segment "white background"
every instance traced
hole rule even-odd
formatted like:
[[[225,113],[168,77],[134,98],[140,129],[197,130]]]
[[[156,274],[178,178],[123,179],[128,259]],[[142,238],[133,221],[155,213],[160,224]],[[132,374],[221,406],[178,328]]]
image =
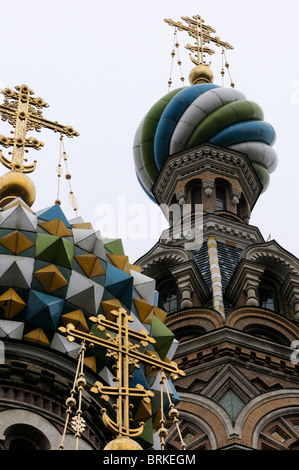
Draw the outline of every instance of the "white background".
[[[92,222],[94,228],[102,228],[98,209],[104,204],[112,204],[121,227],[116,227],[116,232],[102,235],[122,236],[126,253],[132,263],[153,246],[160,234],[153,223],[139,234],[144,238],[134,239],[132,230],[127,231],[138,215],[135,204],[141,204],[147,214],[155,214],[158,221],[159,208],[153,206],[139,185],[135,176],[132,148],[133,138],[139,122],[154,103],[167,93],[174,30],[164,22],[164,17],[179,21],[182,16],[201,15],[207,24],[214,27],[221,39],[230,42],[235,49],[227,54],[233,80],[240,91],[263,108],[266,120],[272,124],[277,134],[276,149],[280,164],[272,175],[270,187],[260,198],[252,214],[251,224],[258,226],[265,239],[270,235],[287,250],[299,256],[298,232],[299,120],[299,64],[298,29],[299,5],[297,0],[274,1],[264,0],[216,0],[212,2],[165,0],[116,0],[112,1],[80,0],[25,1],[1,1],[1,59],[0,86],[12,88],[20,84],[26,84],[51,105],[42,112],[45,118],[72,126],[80,133],[80,137],[65,140],[66,150],[70,157],[68,162],[74,192],[79,202],[79,214],[86,221]],[[44,128],[36,137],[46,144],[40,152],[33,150],[28,154],[29,162],[38,159],[38,168],[31,176],[36,186],[37,196],[33,209],[37,211],[52,205],[56,198],[59,136]],[[186,33],[180,33],[179,39],[183,70],[186,81],[192,66],[184,46],[190,39]],[[69,220],[75,216],[67,200],[67,182],[62,179],[62,208]],[[217,55],[212,57],[215,83],[221,85],[219,49],[215,48]],[[0,120],[0,133],[8,136],[9,128]],[[173,88],[181,86],[176,67]],[[229,86],[228,76],[224,86]]]

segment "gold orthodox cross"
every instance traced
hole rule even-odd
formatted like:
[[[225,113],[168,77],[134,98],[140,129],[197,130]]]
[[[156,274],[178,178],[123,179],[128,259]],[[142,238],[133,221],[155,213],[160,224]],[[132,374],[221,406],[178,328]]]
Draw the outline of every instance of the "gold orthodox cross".
[[[180,21],[176,22],[171,19],[165,19],[165,22],[172,26],[176,27],[180,31],[187,31],[189,35],[196,40],[195,45],[188,44],[184,47],[191,51],[190,55],[190,59],[195,65],[205,64],[204,55],[206,53],[210,55],[214,54],[214,50],[205,45],[211,42],[216,43],[216,46],[221,47],[227,49],[234,49],[228,42],[222,42],[218,36],[214,37],[210,35],[217,32],[212,27],[204,24],[205,22],[199,15],[195,15],[191,17],[182,17],[182,20],[185,21],[186,25],[182,24]],[[191,56],[191,52],[195,54],[195,58]]]
[[[33,172],[36,166],[36,161],[28,166],[23,163],[27,161],[24,157],[25,152],[28,152],[27,147],[39,150],[44,144],[33,137],[26,138],[27,132],[32,130],[39,131],[44,127],[69,137],[80,135],[70,126],[66,126],[44,119],[41,109],[50,106],[41,98],[33,98],[34,93],[27,85],[15,86],[16,92],[6,87],[2,92],[5,98],[3,104],[0,105],[0,113],[2,121],[6,121],[14,127],[13,137],[6,137],[0,134],[0,144],[6,148],[13,147],[12,156],[11,160],[7,159],[0,150],[0,160],[3,165],[11,170],[26,173]]]
[[[97,324],[97,329],[102,332],[106,330],[106,340],[91,333],[87,333],[77,330],[71,323],[64,327],[59,327],[60,331],[66,334],[69,341],[74,341],[76,338],[88,343],[106,348],[106,357],[114,357],[114,364],[113,368],[116,373],[114,380],[117,384],[115,387],[106,386],[97,380],[91,390],[92,392],[101,394],[101,398],[107,401],[112,397],[116,397],[116,402],[115,406],[117,414],[117,419],[115,423],[108,415],[106,409],[102,409],[103,415],[103,421],[106,427],[114,434],[119,436],[136,437],[142,433],[144,425],[143,422],[138,428],[130,429],[130,410],[132,406],[130,403],[130,398],[138,398],[149,404],[154,394],[152,391],[144,389],[142,385],[138,384],[135,388],[129,386],[130,373],[131,367],[139,368],[139,361],[154,369],[157,369],[164,372],[174,378],[186,375],[183,371],[179,369],[176,363],[163,361],[150,351],[140,352],[140,346],[145,348],[149,344],[153,344],[157,341],[150,336],[146,330],[138,331],[129,328],[129,323],[134,321],[133,317],[127,314],[125,309],[121,308],[110,313],[116,318],[116,322],[108,320],[103,314],[88,319]]]

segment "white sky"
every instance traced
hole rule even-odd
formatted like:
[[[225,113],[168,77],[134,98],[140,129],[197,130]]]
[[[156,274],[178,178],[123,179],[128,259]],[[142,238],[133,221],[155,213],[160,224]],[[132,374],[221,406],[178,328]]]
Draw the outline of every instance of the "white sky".
[[[179,21],[182,16],[202,15],[208,25],[214,26],[221,39],[230,43],[236,48],[227,54],[233,79],[237,88],[263,108],[266,120],[274,126],[278,137],[275,146],[280,164],[272,175],[270,187],[260,198],[253,212],[251,224],[258,226],[266,240],[270,233],[284,248],[299,257],[298,229],[299,177],[299,69],[298,28],[299,6],[298,0],[250,0],[179,1],[175,0],[116,0],[109,2],[94,0],[53,0],[49,2],[34,0],[16,0],[11,4],[2,1],[0,86],[12,88],[16,85],[26,84],[51,105],[42,112],[45,118],[64,124],[70,124],[80,133],[80,137],[65,140],[66,151],[70,157],[68,162],[74,192],[79,202],[79,215],[100,229],[101,219],[98,212],[101,204],[112,204],[119,219],[124,222],[121,229],[110,235],[121,236],[127,254],[133,262],[152,247],[160,234],[160,230],[153,234],[154,221],[159,219],[159,209],[152,206],[136,179],[133,160],[132,143],[137,126],[150,107],[167,92],[173,36],[173,29],[164,22],[164,17]],[[36,185],[37,198],[33,208],[36,212],[53,204],[56,198],[59,136],[44,128],[36,137],[46,144],[40,152],[33,150],[28,154],[29,162],[38,159],[38,168],[31,176]],[[142,235],[146,239],[133,239],[125,228],[132,227],[141,212],[134,213],[135,203],[142,204],[147,215],[156,214]],[[186,33],[180,33],[179,39],[184,76],[187,78],[192,65],[183,46],[191,40]],[[217,56],[212,57],[215,82],[221,85],[219,55],[220,49],[216,49]],[[62,192],[62,208],[69,219],[75,216],[66,197]],[[0,134],[8,135],[9,129],[0,120]],[[173,88],[181,86],[177,72]],[[67,190],[67,182],[63,179],[62,186]],[[229,86],[228,77],[225,86]]]

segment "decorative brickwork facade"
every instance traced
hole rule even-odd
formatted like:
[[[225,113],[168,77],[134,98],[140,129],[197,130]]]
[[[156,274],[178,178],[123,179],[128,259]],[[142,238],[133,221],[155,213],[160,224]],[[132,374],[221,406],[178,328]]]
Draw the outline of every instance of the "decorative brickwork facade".
[[[299,368],[296,357],[295,346],[299,338],[298,303],[299,261],[274,240],[265,241],[257,228],[249,224],[250,214],[262,189],[247,156],[206,144],[168,157],[152,190],[157,200],[169,204],[179,201],[178,196],[187,204],[192,204],[192,187],[200,188],[203,214],[202,245],[194,250],[185,250],[184,240],[175,242],[162,235],[158,243],[136,263],[142,267],[142,273],[157,279],[157,288],[167,281],[176,287],[177,310],[169,312],[166,323],[180,344],[174,358],[187,375],[174,383],[181,399],[179,405],[182,434],[188,450],[242,449],[275,450],[297,449],[299,441]],[[174,427],[169,429],[168,449],[180,449],[180,443]],[[217,183],[224,187],[225,205],[221,211],[217,208]],[[186,298],[188,288],[188,303],[182,301]]]

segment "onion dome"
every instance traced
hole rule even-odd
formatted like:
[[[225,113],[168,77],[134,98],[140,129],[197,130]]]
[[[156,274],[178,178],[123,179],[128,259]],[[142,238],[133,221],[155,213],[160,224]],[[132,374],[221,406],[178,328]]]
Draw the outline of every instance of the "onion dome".
[[[11,171],[0,176],[0,207],[4,206],[11,202],[15,199],[20,198],[30,207],[33,205],[36,196],[36,192],[34,184],[30,178],[25,174],[21,172],[15,171]]]
[[[152,189],[157,178],[168,156],[190,149],[205,143],[210,143],[220,147],[229,148],[248,155],[265,192],[269,184],[270,173],[274,171],[277,165],[277,155],[273,148],[276,138],[275,132],[270,123],[264,121],[264,115],[260,106],[252,101],[248,101],[243,93],[233,88],[223,88],[206,80],[186,87],[176,89],[167,94],[154,104],[140,124],[136,132],[133,147],[134,160],[137,177],[141,185],[149,197],[155,201]]]
[[[157,307],[158,294],[155,290],[155,281],[139,272],[138,267],[131,265],[128,258],[124,253],[121,240],[102,239],[101,234],[80,218],[69,221],[58,204],[35,213],[19,198],[0,209],[0,338],[6,341],[19,341],[37,348],[48,348],[54,352],[76,359],[80,346],[79,342],[69,342],[59,329],[72,322],[77,330],[102,335],[90,317],[101,314],[110,319],[112,310],[124,308],[133,319],[132,327],[136,331],[146,330],[156,342],[147,347],[162,360],[171,361],[178,344],[172,332],[164,325],[167,313]],[[138,383],[155,394],[152,403],[145,408],[143,404],[136,403],[134,410],[136,418],[145,422],[144,430],[140,438],[144,448],[152,445],[155,418],[160,408],[160,379],[140,363],[140,367],[133,370],[130,383],[133,388]],[[92,348],[86,354],[85,365],[101,380],[112,386],[113,362],[102,348]],[[169,388],[174,404],[178,398],[169,379]]]

